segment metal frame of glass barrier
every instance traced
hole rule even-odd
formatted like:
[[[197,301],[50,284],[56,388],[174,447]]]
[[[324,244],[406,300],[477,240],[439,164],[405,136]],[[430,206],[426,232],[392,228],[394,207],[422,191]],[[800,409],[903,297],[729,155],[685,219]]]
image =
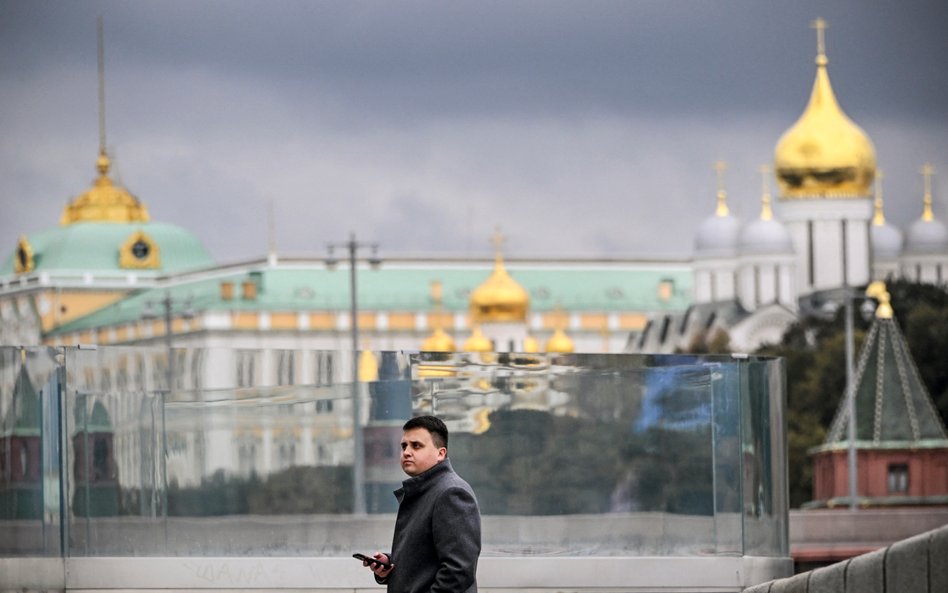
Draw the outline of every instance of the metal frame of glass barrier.
[[[57,421],[61,476],[45,487],[58,492],[60,517],[38,524],[45,545],[28,549],[5,541],[5,556],[265,556],[348,557],[352,550],[384,549],[391,536],[395,503],[391,493],[403,478],[397,462],[401,425],[412,415],[435,413],[451,428],[450,455],[457,471],[473,485],[483,510],[485,557],[788,557],[783,365],[780,360],[729,356],[570,355],[373,352],[375,372],[360,388],[367,514],[351,515],[353,454],[350,385],[339,381],[350,365],[349,353],[295,352],[293,365],[280,366],[267,350],[253,354],[259,364],[250,382],[238,350],[176,350],[181,374],[170,387],[166,378],[167,352],[160,348],[40,348],[32,350],[0,349],[0,421],[10,416],[16,377],[24,372],[42,386],[57,377],[58,418],[46,407],[41,415],[48,432]],[[278,368],[297,368],[295,377],[281,377]]]

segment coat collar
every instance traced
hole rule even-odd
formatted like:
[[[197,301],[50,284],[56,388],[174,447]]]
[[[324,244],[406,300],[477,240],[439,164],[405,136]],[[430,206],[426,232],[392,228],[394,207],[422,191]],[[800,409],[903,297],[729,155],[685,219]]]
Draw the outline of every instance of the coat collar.
[[[402,487],[395,491],[394,493],[400,504],[407,497],[415,496],[424,492],[442,475],[446,473],[453,472],[453,468],[448,458],[445,459],[426,471],[419,475],[411,477],[403,481]]]

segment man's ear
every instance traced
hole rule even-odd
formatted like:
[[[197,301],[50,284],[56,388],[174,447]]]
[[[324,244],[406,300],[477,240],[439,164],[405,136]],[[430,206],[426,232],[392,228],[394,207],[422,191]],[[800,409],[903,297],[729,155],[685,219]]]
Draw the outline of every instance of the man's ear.
[[[446,458],[447,452],[447,451],[446,447],[442,447],[438,448],[438,460],[440,461]]]

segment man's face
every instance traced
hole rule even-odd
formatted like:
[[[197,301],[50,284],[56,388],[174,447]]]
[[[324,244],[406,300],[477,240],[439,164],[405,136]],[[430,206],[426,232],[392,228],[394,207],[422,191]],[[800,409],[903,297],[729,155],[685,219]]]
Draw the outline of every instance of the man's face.
[[[410,476],[416,476],[426,471],[445,459],[446,453],[446,447],[436,447],[433,441],[431,433],[425,428],[413,428],[404,432],[401,441],[402,452],[400,460],[403,471]]]

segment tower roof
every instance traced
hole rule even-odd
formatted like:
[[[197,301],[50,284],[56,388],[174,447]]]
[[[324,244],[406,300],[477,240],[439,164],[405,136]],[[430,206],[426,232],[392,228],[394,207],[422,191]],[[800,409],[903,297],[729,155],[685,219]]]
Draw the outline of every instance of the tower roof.
[[[722,161],[717,161],[714,166],[717,172],[718,188],[716,195],[717,204],[715,213],[700,224],[695,237],[695,257],[729,257],[736,254],[740,239],[741,227],[740,221],[731,214],[727,202],[727,194],[724,181],[724,172],[727,165]]]
[[[880,259],[897,259],[901,253],[903,245],[903,236],[901,231],[886,221],[883,209],[883,198],[881,181],[883,177],[881,169],[876,176],[876,185],[874,214],[870,228],[870,238],[873,254]]]
[[[752,255],[792,254],[794,250],[790,233],[782,222],[774,217],[771,205],[771,198],[767,183],[767,175],[771,169],[765,165],[761,167],[762,181],[761,212],[759,218],[747,224],[741,232],[740,249],[743,254]]]
[[[908,230],[905,248],[906,252],[914,254],[941,253],[948,249],[948,230],[943,223],[935,218],[932,206],[931,176],[935,173],[934,168],[929,163],[920,168],[924,181],[923,211],[922,216],[911,225]]]
[[[948,447],[948,435],[928,392],[920,377],[897,322],[892,316],[884,286],[879,294],[881,303],[861,351],[854,379],[855,388],[856,434],[857,447],[864,449],[898,447]],[[844,397],[822,448],[828,449],[847,444],[848,407]]]
[[[826,23],[818,18],[814,25],[818,32],[818,54],[816,59],[817,71],[808,105],[796,123],[782,135],[775,148],[775,168],[782,198],[815,197],[856,197],[869,195],[876,167],[875,149],[867,134],[842,111],[833,91],[827,70],[828,59],[825,54],[823,35]]]

